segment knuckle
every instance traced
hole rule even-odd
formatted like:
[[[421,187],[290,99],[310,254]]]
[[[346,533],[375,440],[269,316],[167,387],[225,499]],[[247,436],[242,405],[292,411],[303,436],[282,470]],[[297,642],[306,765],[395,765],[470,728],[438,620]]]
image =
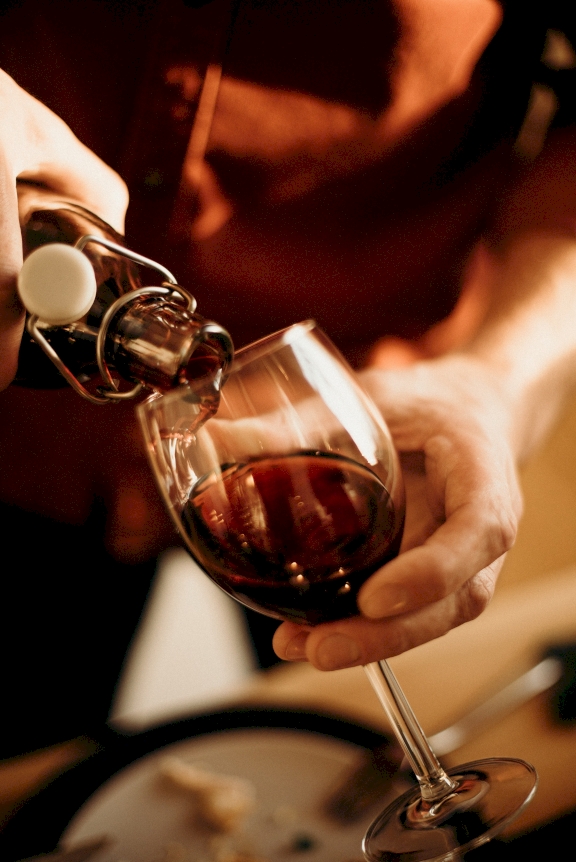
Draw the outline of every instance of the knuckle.
[[[494,590],[495,580],[495,575],[491,566],[470,579],[459,592],[457,598],[457,620],[454,625],[459,625],[465,622],[475,619],[486,609],[492,598]]]
[[[518,528],[518,519],[515,513],[510,509],[505,513],[505,517],[501,520],[500,537],[500,542],[503,552],[510,550],[516,540]]]
[[[109,169],[111,182],[115,190],[119,205],[125,208],[128,204],[129,198],[129,192],[127,184],[117,172],[110,168]]]
[[[518,526],[517,519],[513,516],[510,517],[501,522],[498,538],[496,545],[497,557],[510,550],[516,541]]]
[[[474,576],[455,592],[405,615],[389,619],[384,624],[378,623],[378,637],[372,641],[363,662],[399,655],[425,642],[441,636],[448,631],[476,618],[485,610],[492,598],[497,574],[501,561],[497,561]]]
[[[419,641],[414,639],[411,632],[403,620],[394,620],[389,623],[386,631],[381,638],[377,647],[371,651],[375,660],[385,657],[387,658],[399,655],[409,650],[418,645]]]
[[[486,535],[488,539],[488,544],[492,555],[494,559],[511,549],[515,542],[517,535],[519,519],[514,507],[511,505],[504,505],[498,508],[492,507],[486,523]]]

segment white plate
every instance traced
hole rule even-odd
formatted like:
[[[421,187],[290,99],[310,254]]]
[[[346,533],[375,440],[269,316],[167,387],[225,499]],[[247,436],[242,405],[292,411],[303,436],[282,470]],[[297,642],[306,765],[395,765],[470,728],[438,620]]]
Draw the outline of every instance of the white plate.
[[[213,837],[195,824],[190,799],[183,793],[166,785],[159,775],[159,760],[168,754],[219,773],[250,779],[256,787],[258,806],[242,831],[225,845],[230,849],[255,855],[271,862],[355,862],[362,859],[361,839],[376,811],[350,826],[338,824],[323,815],[323,802],[357,762],[363,749],[351,743],[306,731],[256,728],[225,731],[185,740],[165,747],[136,761],[101,786],[76,814],[63,835],[62,844],[66,847],[98,836],[107,836],[111,843],[94,858],[94,862],[163,862],[174,854],[176,844],[186,848],[181,862],[211,862],[218,858]]]

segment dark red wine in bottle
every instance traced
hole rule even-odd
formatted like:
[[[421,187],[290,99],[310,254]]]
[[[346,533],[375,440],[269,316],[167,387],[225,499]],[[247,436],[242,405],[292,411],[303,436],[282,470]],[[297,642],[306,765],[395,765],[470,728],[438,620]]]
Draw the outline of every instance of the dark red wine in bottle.
[[[182,521],[196,559],[217,584],[242,603],[269,616],[312,624],[357,614],[356,596],[361,585],[373,572],[398,554],[405,512],[396,509],[382,480],[368,468],[344,457],[322,452],[301,452],[282,457],[268,457],[224,467],[197,482],[182,515]]]

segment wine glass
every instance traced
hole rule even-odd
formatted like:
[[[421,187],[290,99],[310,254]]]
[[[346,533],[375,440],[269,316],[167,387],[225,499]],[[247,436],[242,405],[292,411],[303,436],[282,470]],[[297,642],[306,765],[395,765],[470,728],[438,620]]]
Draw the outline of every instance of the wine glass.
[[[356,596],[364,580],[399,552],[404,518],[404,494],[399,462],[387,426],[339,352],[314,322],[308,321],[285,329],[239,351],[223,386],[217,415],[218,387],[184,388],[139,405],[138,412],[152,466],[163,498],[192,556],[221,588],[245,605],[272,617],[312,625],[357,614]],[[445,771],[438,761],[387,662],[367,664],[366,671],[419,782],[395,801],[370,825],[362,847],[368,862],[426,862],[452,859],[492,838],[527,804],[536,789],[536,770],[516,759],[487,759]]]

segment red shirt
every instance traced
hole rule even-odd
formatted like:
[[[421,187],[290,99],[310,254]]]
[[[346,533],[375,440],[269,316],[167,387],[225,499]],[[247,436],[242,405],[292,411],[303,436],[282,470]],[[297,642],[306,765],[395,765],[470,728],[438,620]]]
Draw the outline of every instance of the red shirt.
[[[3,16],[0,65],[69,123],[78,136],[127,178],[132,198],[127,234],[133,247],[166,263],[198,298],[200,311],[228,327],[237,345],[303,318],[315,317],[353,361],[359,361],[373,342],[386,333],[415,338],[454,307],[469,251],[490,219],[514,171],[513,142],[527,104],[535,59],[541,52],[546,25],[539,14],[520,3],[507,3],[505,17],[497,0],[402,0],[287,2],[241,0],[227,47],[222,48],[231,18],[228,0],[217,0],[199,9],[187,8],[178,0],[144,4],[96,2],[43,4],[25,0]],[[204,71],[214,54],[225,62],[199,190],[188,188],[182,168]]]

